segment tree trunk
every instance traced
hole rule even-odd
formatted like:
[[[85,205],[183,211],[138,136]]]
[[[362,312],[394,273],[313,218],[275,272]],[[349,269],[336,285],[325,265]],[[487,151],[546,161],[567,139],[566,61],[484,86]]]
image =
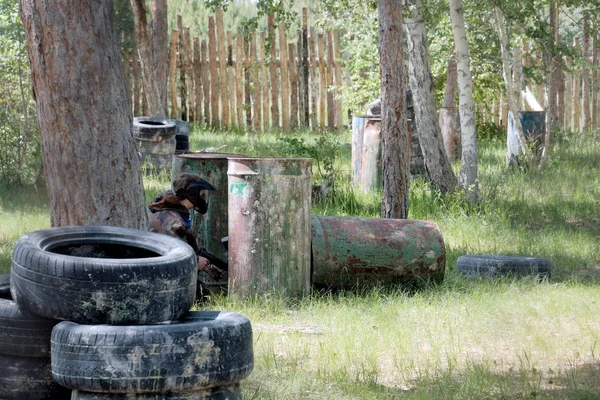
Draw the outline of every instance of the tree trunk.
[[[81,225],[106,225],[145,229],[147,222],[144,192],[140,172],[140,164],[132,133],[132,112],[127,93],[117,41],[113,25],[114,13],[112,2],[97,0],[20,0],[21,16],[25,28],[40,130],[47,187],[49,195],[52,226]]]
[[[382,218],[408,218],[408,205],[410,162],[410,142],[407,127],[407,115],[405,103],[405,74],[403,62],[402,2],[395,0],[379,0],[379,47],[381,71],[382,111],[381,127],[382,143],[383,193],[381,214]]]
[[[460,183],[464,188],[470,201],[474,203],[478,201],[477,178],[478,159],[477,146],[475,108],[472,93],[472,80],[470,68],[470,59],[469,48],[467,40],[464,20],[463,9],[461,0],[450,0],[450,11],[457,57],[458,84],[459,90],[459,110],[462,138],[462,150],[460,179]]]
[[[434,185],[443,193],[451,192],[458,183],[446,153],[440,128],[433,90],[434,86],[431,74],[426,31],[423,14],[423,8],[421,0],[411,0],[409,4],[410,14],[405,23],[408,35],[409,67],[409,76],[415,114],[415,129],[424,158],[425,164],[429,177]]]
[[[444,108],[454,108],[455,104],[456,94],[458,90],[457,71],[457,63],[455,54],[453,54],[448,61],[447,74],[445,93],[444,100]]]
[[[583,64],[582,73],[582,106],[583,110],[582,115],[582,130],[585,132],[589,132],[591,125],[590,102],[590,98],[591,92],[590,88],[589,61],[590,46],[589,23],[588,17],[585,16],[583,30],[583,46],[582,55],[584,60]]]
[[[553,139],[553,133],[558,125],[557,102],[557,97],[558,83],[555,70],[560,67],[557,56],[554,55],[550,49],[545,52],[546,57],[547,71],[546,70],[548,96],[546,116],[546,131],[544,139],[544,145],[539,165],[540,170],[545,166]],[[552,31],[553,45],[555,45],[558,37],[558,3],[554,0],[550,2],[550,24]]]
[[[517,69],[517,64],[521,64],[521,56],[517,49],[513,50],[514,57],[513,58],[512,69],[508,46],[509,44],[509,37],[506,30],[508,22],[505,19],[500,9],[496,6],[495,11],[495,16],[500,42],[502,61],[503,79],[505,84],[508,107],[513,115],[518,137],[520,151],[524,156],[526,153],[526,142],[524,137],[522,125],[519,118],[521,93],[521,85],[522,67]],[[511,154],[511,147],[509,144],[506,156],[507,163],[510,163],[515,155]]]
[[[159,83],[154,66],[154,62],[155,58],[153,54],[151,40],[147,22],[147,14],[144,0],[131,0],[131,5],[133,10],[137,40],[138,53],[142,69],[143,90],[148,106],[148,114],[157,117],[167,117],[165,101],[161,96],[159,88]],[[167,47],[166,41],[161,46]]]

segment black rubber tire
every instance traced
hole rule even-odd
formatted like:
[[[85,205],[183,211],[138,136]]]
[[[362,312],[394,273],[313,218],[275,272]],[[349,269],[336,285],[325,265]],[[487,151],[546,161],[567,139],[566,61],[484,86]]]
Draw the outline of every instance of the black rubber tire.
[[[185,392],[156,393],[144,394],[128,394],[102,393],[82,392],[74,389],[71,400],[242,400],[242,394],[239,384],[235,384],[230,386],[213,388],[201,391]]]
[[[1,275],[0,276],[0,298],[5,299],[11,299],[10,290],[10,274],[3,274]]]
[[[471,277],[488,277],[511,276],[518,277],[531,276],[550,277],[550,264],[548,260],[541,258],[518,256],[486,255],[466,255],[458,258],[457,263],[457,271]]]
[[[18,306],[14,301],[6,299],[0,299],[0,354],[13,356],[34,357],[50,357],[50,340],[53,327],[61,321],[51,319],[43,318],[25,311]]]
[[[176,123],[172,120],[161,118],[145,116],[134,117],[133,124],[133,137],[148,140],[154,140],[158,141],[161,136],[163,140],[175,137],[177,130]]]
[[[186,136],[180,135],[176,135],[176,146],[175,151],[176,153],[180,153],[189,151],[189,138]]]
[[[93,324],[150,324],[177,319],[188,312],[194,302],[197,278],[196,256],[192,248],[181,240],[162,234],[118,227],[90,227],[61,227],[36,231],[21,237],[15,244],[12,259],[11,291],[14,300],[22,307],[33,313],[50,318]]]
[[[52,373],[55,380],[63,386],[83,391],[107,393],[151,393],[193,391],[234,384],[249,375],[253,367],[252,332],[250,321],[240,314],[229,312],[204,312],[189,312],[182,320],[168,324],[141,326],[78,325],[72,322],[62,322],[55,327],[52,333]]]
[[[52,380],[50,358],[20,357],[5,355],[0,354],[0,399],[5,400],[68,400],[71,396],[71,391],[62,387]]]

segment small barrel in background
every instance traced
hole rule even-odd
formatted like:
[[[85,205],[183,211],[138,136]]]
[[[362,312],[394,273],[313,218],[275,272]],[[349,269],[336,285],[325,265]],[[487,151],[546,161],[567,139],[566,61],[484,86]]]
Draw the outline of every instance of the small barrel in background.
[[[312,228],[313,284],[320,286],[330,286],[340,288],[352,288],[399,281],[403,279],[421,278],[444,279],[446,253],[442,234],[435,222],[427,221],[349,217],[340,217],[312,215]]]
[[[546,130],[546,125],[545,121],[546,111],[523,111],[519,113],[520,120],[525,138],[528,141],[534,142],[538,145],[542,143]]]
[[[190,132],[190,125],[188,121],[173,119],[168,120],[176,124],[176,132],[175,139],[176,141],[175,154],[179,154],[187,152],[190,150],[189,138]]]
[[[208,252],[224,260],[227,260],[227,252],[221,242],[222,238],[228,235],[228,157],[244,158],[245,155],[221,153],[185,153],[176,155],[175,154],[172,173],[173,179],[182,173],[193,173],[203,178],[215,187],[216,191],[207,191],[208,209],[206,214],[193,213],[192,229],[197,233],[198,242],[201,247],[205,247]]]
[[[270,158],[230,158],[228,170],[229,186],[229,294],[239,297],[246,297],[273,292],[286,296],[301,296],[310,293],[311,239],[311,213],[312,159]]]

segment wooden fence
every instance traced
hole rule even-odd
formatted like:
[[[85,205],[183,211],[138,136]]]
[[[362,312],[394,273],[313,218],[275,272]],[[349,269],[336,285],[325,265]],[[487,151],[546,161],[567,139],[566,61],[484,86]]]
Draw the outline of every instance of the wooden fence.
[[[224,32],[222,11],[218,10],[215,15],[208,18],[208,38],[192,37],[189,27],[183,27],[178,15],[178,29],[172,30],[169,48],[168,97],[168,107],[170,118],[186,120],[190,122],[204,122],[216,128],[261,131],[271,129],[289,131],[298,128],[318,130],[335,129],[344,125],[344,116],[338,88],[344,84],[338,32],[315,32],[314,28],[308,26],[308,11],[303,9],[301,28],[291,40],[287,37],[284,23],[275,24],[274,15],[267,15],[267,32],[253,32],[247,35]],[[131,60],[129,72],[134,116],[146,115],[146,106],[141,83],[141,70],[138,61]]]

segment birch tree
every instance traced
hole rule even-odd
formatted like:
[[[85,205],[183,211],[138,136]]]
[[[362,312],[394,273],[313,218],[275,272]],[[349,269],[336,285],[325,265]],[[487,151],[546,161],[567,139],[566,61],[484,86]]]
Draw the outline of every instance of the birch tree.
[[[458,182],[445,151],[433,90],[433,81],[431,73],[426,29],[424,21],[422,0],[409,0],[408,4],[409,12],[405,22],[407,34],[409,57],[409,78],[413,99],[413,104],[415,115],[415,130],[419,140],[424,159],[427,172],[434,186],[444,193],[454,190]]]
[[[381,214],[382,218],[408,218],[408,201],[410,166],[409,152],[410,146],[407,125],[407,115],[405,103],[405,70],[403,62],[403,44],[402,21],[403,2],[396,0],[379,0],[379,46],[381,73],[382,108],[381,129],[382,140],[383,192]]]
[[[464,16],[464,12],[461,0],[449,0],[453,34],[455,43],[457,63],[459,98],[459,110],[461,130],[462,152],[460,178],[460,182],[465,190],[470,201],[474,203],[478,201],[477,178],[478,157],[477,146],[475,108],[473,98],[473,84],[471,76],[469,47],[466,35]]]
[[[147,221],[144,191],[141,178],[139,157],[135,147],[132,131],[132,114],[113,23],[114,15],[112,1],[96,0],[20,0],[21,16],[27,37],[27,48],[32,71],[32,78],[42,145],[45,177],[49,195],[51,226],[82,225],[108,225],[144,229]]]

